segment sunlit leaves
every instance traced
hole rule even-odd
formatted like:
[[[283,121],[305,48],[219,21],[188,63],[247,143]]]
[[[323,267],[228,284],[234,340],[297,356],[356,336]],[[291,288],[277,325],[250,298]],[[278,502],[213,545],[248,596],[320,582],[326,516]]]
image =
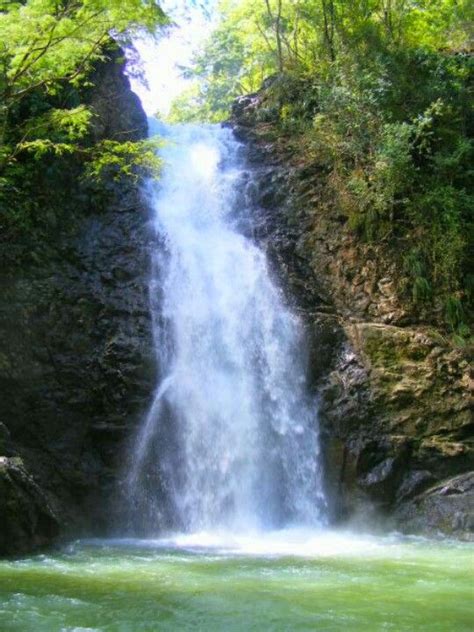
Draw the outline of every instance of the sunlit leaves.
[[[25,0],[0,3],[0,162],[0,240],[19,234],[27,241],[38,227],[48,225],[48,216],[59,215],[67,202],[61,199],[62,191],[48,191],[43,183],[57,180],[77,184],[77,180],[82,177],[89,181],[104,178],[116,180],[126,178],[134,182],[141,176],[159,171],[159,160],[154,147],[146,141],[141,142],[95,141],[94,118],[99,115],[92,108],[79,104],[85,100],[99,62],[113,64],[116,59],[113,40],[127,43],[138,31],[154,34],[168,21],[156,0]],[[128,139],[134,131],[124,129],[122,139]]]
[[[133,182],[144,176],[157,177],[160,173],[162,162],[157,153],[162,141],[155,138],[132,142],[133,141],[122,142],[111,140],[105,140],[95,145],[90,151],[90,159],[86,165],[85,177],[90,179],[99,181],[105,177],[120,180],[124,178]]]
[[[68,0],[62,3],[55,0],[28,0],[27,2],[8,5],[8,9],[0,14],[0,88],[6,102],[17,99],[39,85],[53,91],[59,81],[67,80],[74,81],[83,76],[93,62],[102,56],[102,47],[111,33],[124,34],[139,29],[152,31],[165,22],[165,17],[157,3],[144,0]]]
[[[33,101],[42,95],[50,97],[60,93],[67,84],[77,87],[83,84],[95,64],[106,57],[112,35],[116,37],[130,37],[138,30],[153,33],[167,21],[157,1],[151,0],[29,0],[25,2],[8,3],[0,15],[0,169],[4,169],[15,161],[22,152],[26,152],[38,159],[45,155],[61,155],[81,150],[80,141],[87,136],[94,113],[83,106],[61,108],[48,105],[43,97],[40,113],[35,112]],[[11,125],[12,114],[17,118],[19,109],[23,114],[23,121]],[[21,105],[29,99],[27,108]],[[131,156],[131,150],[122,154]]]
[[[24,141],[29,140],[46,138],[52,140],[58,140],[76,141],[86,136],[89,130],[91,121],[94,115],[92,110],[83,105],[73,108],[65,109],[53,108],[39,116],[28,119],[23,126],[24,134]]]
[[[319,76],[330,75],[331,65],[348,59],[368,68],[377,65],[380,56],[417,48],[427,51],[440,50],[468,50],[472,36],[472,25],[474,21],[474,5],[466,0],[422,0],[415,2],[399,0],[281,0],[223,0],[218,9],[220,19],[212,35],[202,51],[197,55],[188,74],[197,78],[197,88],[192,92],[193,108],[187,106],[183,97],[173,107],[173,118],[219,120],[226,118],[232,98],[256,90],[265,78],[280,71],[302,75],[308,77],[317,72]],[[281,13],[278,28],[278,45],[275,27],[275,17]]]

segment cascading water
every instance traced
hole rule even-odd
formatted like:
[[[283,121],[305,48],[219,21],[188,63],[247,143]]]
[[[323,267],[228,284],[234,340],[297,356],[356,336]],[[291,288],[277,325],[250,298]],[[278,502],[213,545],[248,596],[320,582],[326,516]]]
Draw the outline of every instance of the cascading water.
[[[136,439],[127,484],[135,529],[150,534],[166,528],[186,531],[217,530],[245,531],[299,524],[317,526],[324,522],[324,498],[321,484],[317,424],[314,402],[306,395],[304,338],[300,320],[285,306],[281,293],[272,280],[264,253],[237,229],[250,214],[245,193],[245,173],[239,157],[239,147],[230,130],[216,126],[175,126],[167,130],[168,139],[162,154],[166,164],[160,181],[153,185],[152,198],[159,244],[156,248],[151,287],[155,340],[161,377],[152,405]]]

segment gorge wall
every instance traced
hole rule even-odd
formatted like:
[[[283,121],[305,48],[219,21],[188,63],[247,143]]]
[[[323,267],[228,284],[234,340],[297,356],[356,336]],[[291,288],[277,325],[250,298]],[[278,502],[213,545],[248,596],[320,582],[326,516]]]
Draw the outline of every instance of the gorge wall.
[[[251,172],[246,190],[255,210],[254,237],[264,246],[292,306],[301,313],[309,331],[311,384],[318,397],[330,511],[335,522],[362,520],[372,526],[380,520],[409,532],[443,532],[470,539],[474,531],[474,475],[469,363],[465,352],[455,348],[399,291],[399,270],[383,244],[369,245],[356,240],[337,208],[324,196],[315,167],[268,135],[268,123],[258,123],[259,99],[256,95],[239,100],[234,109],[232,124],[236,136],[242,140]],[[4,266],[1,272],[0,323],[0,554],[20,553],[48,543],[59,535],[104,532],[113,518],[114,496],[125,467],[126,443],[149,403],[154,386],[155,370],[148,296],[151,234],[148,228],[149,212],[136,187],[109,183],[104,191],[83,185],[70,172],[58,184],[67,194],[66,212],[56,221],[54,233],[27,245],[30,256],[25,264]],[[115,58],[97,68],[92,87],[84,97],[96,110],[94,138],[140,138],[146,134],[146,118],[123,73],[123,65]],[[13,242],[1,245],[14,255],[20,244]]]
[[[62,188],[65,200],[62,212],[55,217],[53,229],[28,242],[28,256],[19,262],[14,259],[26,240],[17,239],[2,244],[4,259],[14,262],[4,266],[1,273],[0,322],[0,501],[1,513],[0,550],[4,554],[23,552],[47,543],[59,534],[101,533],[112,506],[110,500],[117,487],[117,477],[123,473],[124,440],[133,424],[141,417],[152,389],[154,366],[148,298],[149,243],[148,210],[136,187],[110,182],[94,188],[82,182],[75,171],[76,165],[64,162],[64,174],[53,183],[45,181],[45,187]],[[147,135],[147,121],[138,99],[132,92],[117,53],[97,68],[82,99],[95,109],[93,139],[135,140]],[[43,191],[42,215],[53,215],[56,211],[48,206],[48,191]]]
[[[265,246],[291,302],[306,321],[311,342],[310,369],[313,388],[318,395],[327,477],[326,484],[335,522],[354,521],[374,526],[379,521],[407,532],[448,533],[470,539],[474,536],[474,453],[472,407],[472,380],[467,351],[455,348],[422,311],[403,294],[401,274],[387,244],[368,244],[357,238],[347,225],[347,219],[322,188],[317,167],[289,147],[262,113],[264,106],[261,93],[239,99],[235,104],[231,124],[237,137],[243,141],[251,167],[257,175],[250,189],[256,216],[256,238]]]

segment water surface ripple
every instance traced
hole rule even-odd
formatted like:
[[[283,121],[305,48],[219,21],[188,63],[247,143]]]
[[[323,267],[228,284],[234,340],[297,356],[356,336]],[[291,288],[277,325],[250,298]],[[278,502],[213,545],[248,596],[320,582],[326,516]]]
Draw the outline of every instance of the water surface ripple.
[[[473,546],[468,544],[411,538],[363,536],[326,532],[312,533],[283,531],[261,537],[206,534],[168,537],[162,540],[123,540],[79,542],[58,553],[0,563],[0,629],[5,632],[123,632],[195,630],[210,631],[259,631],[322,630],[329,632],[347,629],[356,632],[391,630],[395,632],[466,632],[473,629]]]

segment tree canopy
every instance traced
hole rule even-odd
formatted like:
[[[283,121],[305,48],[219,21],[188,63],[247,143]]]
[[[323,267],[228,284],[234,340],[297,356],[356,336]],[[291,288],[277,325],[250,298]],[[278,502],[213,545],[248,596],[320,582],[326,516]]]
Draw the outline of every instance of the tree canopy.
[[[221,120],[227,116],[229,105],[235,97],[258,89],[265,78],[277,73],[288,73],[302,76],[321,75],[330,72],[332,64],[358,64],[362,67],[373,69],[384,55],[416,50],[468,52],[472,46],[473,4],[467,0],[335,0],[222,0],[219,5],[217,25],[203,49],[196,53],[192,67],[187,70],[187,77],[198,79],[187,93],[178,99],[173,110],[172,119],[177,120],[188,118],[214,120]]]

